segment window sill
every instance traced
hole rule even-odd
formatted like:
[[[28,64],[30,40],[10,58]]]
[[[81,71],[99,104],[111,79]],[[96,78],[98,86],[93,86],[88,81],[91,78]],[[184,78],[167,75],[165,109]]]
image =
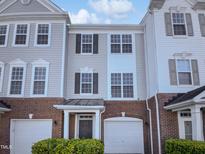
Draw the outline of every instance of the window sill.
[[[187,39],[189,37],[186,35],[173,35],[172,37],[175,39]]]
[[[51,47],[48,43],[48,45],[39,45],[35,44],[34,47],[40,48],[44,48]]]
[[[12,47],[28,47],[28,45],[12,45]]]

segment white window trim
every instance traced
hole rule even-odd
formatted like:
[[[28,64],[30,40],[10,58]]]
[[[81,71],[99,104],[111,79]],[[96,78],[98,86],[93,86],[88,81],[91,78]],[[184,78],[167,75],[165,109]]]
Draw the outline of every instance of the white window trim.
[[[2,92],[3,85],[4,73],[4,63],[0,61],[0,66],[2,73],[1,71],[0,82],[0,92]]]
[[[127,100],[133,100],[135,97],[135,93],[134,78],[134,73],[132,72],[112,72],[110,75],[110,98],[112,99]],[[133,97],[124,97],[123,92],[124,87],[123,80],[123,74],[132,74],[133,78],[133,86],[132,84],[133,88]],[[121,74],[121,97],[112,97],[112,87],[111,74],[116,74],[114,73],[119,74],[117,73]]]
[[[3,25],[7,26],[7,28],[5,40],[5,44],[4,45],[0,45],[0,47],[7,47],[8,41],[9,28],[9,24],[0,24],[0,26],[5,26]],[[0,4],[1,4],[1,3],[0,2]]]
[[[51,26],[52,28],[51,23],[37,23],[36,26],[35,32],[35,36],[34,47],[50,47],[51,45]],[[43,45],[41,44],[37,44],[38,34],[38,25],[40,25],[41,24],[48,24],[49,26],[48,39],[48,44]]]
[[[8,90],[7,95],[10,97],[23,97],[24,95],[25,84],[26,72],[26,63],[20,60],[21,59],[16,59],[16,60],[10,63],[10,67],[9,78]],[[10,88],[12,79],[11,81],[12,73],[12,71],[13,67],[23,67],[24,70],[23,73],[22,85],[21,94],[17,95],[18,94],[12,95],[14,94],[10,94]]]
[[[119,55],[123,54],[122,55],[126,54],[130,55],[128,54],[133,54],[134,52],[134,47],[135,45],[134,40],[135,42],[134,38],[134,34],[132,33],[110,33],[109,38],[109,43],[110,45],[109,45],[111,56],[112,54],[115,55]],[[123,44],[131,44],[129,43],[122,43],[122,35],[131,35],[132,39],[132,44],[131,42],[132,46],[132,52],[130,53],[124,53],[123,50]],[[120,53],[112,53],[112,52],[111,49],[112,51],[111,45],[113,44],[118,44],[116,43],[112,43],[111,40],[111,35],[120,35]]]
[[[176,64],[176,68],[177,80],[177,85],[180,87],[190,87],[194,86],[193,75],[192,67],[191,63],[191,59],[175,59]],[[191,79],[192,84],[188,85],[179,84],[179,75],[178,75],[180,71],[178,71],[178,62],[177,61],[179,60],[188,60],[189,62],[190,67]]]
[[[93,72],[81,72],[80,75],[80,95],[93,95]],[[91,82],[91,93],[82,93],[82,74],[91,74],[91,79],[92,77]]]
[[[93,48],[94,34],[92,33],[84,33],[82,34],[81,35],[81,55],[93,55]],[[83,53],[83,44],[91,44],[92,46],[92,50],[91,48],[92,52],[90,53]],[[83,35],[92,35],[92,43],[83,43]]]
[[[92,138],[94,138],[95,134],[95,115],[93,114],[76,114],[75,117],[75,131],[76,129],[75,134],[75,139],[79,139],[79,131],[80,133],[79,124],[80,120],[92,120],[92,126],[93,124],[92,128],[93,126],[92,131]],[[92,118],[82,118],[79,116],[92,116]]]
[[[172,28],[173,30],[172,31],[173,37],[181,38],[189,36],[188,35],[188,30],[187,32],[188,29],[187,28],[186,15],[184,12],[171,12],[171,18]],[[174,32],[174,28],[173,17],[173,13],[182,13],[184,17],[184,23],[185,27],[186,35],[175,35]],[[182,23],[181,25],[183,25]],[[179,25],[180,25],[180,24],[179,23]]]
[[[15,24],[14,33],[12,46],[15,47],[28,47],[30,36],[29,38],[30,30],[30,24],[28,23],[17,23]],[[25,45],[21,45],[15,44],[17,29],[17,25],[23,25],[23,24],[27,25],[27,29],[26,40],[26,44]]]
[[[49,63],[41,59],[39,60],[38,60],[32,63],[32,76],[30,94],[31,97],[47,97],[48,93],[48,83],[49,67]],[[45,87],[45,92],[42,96],[42,94],[33,94],[34,82],[35,68],[38,67],[44,67],[46,68],[46,72]]]

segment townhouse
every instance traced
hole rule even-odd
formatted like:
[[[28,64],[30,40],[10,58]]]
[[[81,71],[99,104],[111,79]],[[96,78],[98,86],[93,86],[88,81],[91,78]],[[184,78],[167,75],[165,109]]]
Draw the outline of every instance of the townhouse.
[[[33,143],[46,138],[92,138],[101,139],[105,145],[105,153],[139,153],[153,154],[164,153],[164,143],[167,138],[177,138],[199,140],[204,140],[205,124],[204,125],[205,73],[204,67],[205,59],[204,46],[205,32],[205,2],[196,0],[151,0],[148,10],[140,24],[133,25],[77,24],[72,24],[68,14],[49,0],[0,0],[0,145],[5,145],[0,150],[1,154],[29,154]]]

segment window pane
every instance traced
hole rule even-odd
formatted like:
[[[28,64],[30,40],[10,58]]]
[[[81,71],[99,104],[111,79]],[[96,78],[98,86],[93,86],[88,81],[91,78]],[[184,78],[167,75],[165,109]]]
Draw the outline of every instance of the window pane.
[[[123,85],[133,85],[133,74],[131,73],[124,73],[123,76]]]
[[[190,61],[188,60],[177,60],[177,68],[178,72],[190,72],[191,70],[190,65]]]
[[[22,85],[22,81],[11,81],[10,92],[10,94],[18,94],[16,95],[21,94]]]
[[[123,86],[123,97],[126,98],[133,98],[133,86]]]
[[[122,35],[122,43],[125,43],[132,44],[132,35],[130,34],[125,34],[127,35]]]
[[[21,25],[17,25],[17,29],[16,33],[19,34],[27,34],[27,25],[25,24]]]
[[[35,69],[35,73],[34,80],[46,80],[46,67],[36,67]]]
[[[120,98],[121,96],[121,86],[111,86],[111,94],[113,98]]]
[[[82,82],[92,82],[92,74],[90,73],[82,73]]]
[[[6,35],[2,35],[2,37],[0,34],[0,45],[4,45],[5,43],[5,41]]]
[[[34,85],[33,94],[43,94],[41,95],[45,94],[45,81],[34,81]]]
[[[184,14],[182,13],[174,13],[172,14],[173,20],[174,25],[176,23],[177,24],[181,24],[185,23],[184,16]]]
[[[121,53],[121,45],[119,44],[111,44],[111,53]]]
[[[174,25],[174,35],[186,35],[186,30],[185,25]]]
[[[41,45],[45,45],[48,44],[48,40],[49,26],[48,24],[39,24],[38,27],[38,33],[37,40],[37,44]]]
[[[48,44],[48,35],[38,35],[37,42],[37,44],[41,44],[44,45]]]
[[[83,44],[82,47],[82,53],[92,53],[92,44]]]
[[[132,53],[132,44],[123,44],[122,48],[123,46],[123,53]]]
[[[88,94],[92,93],[92,73],[82,73],[81,82],[81,93],[90,93]]]
[[[12,80],[22,80],[23,78],[23,67],[13,67],[12,72]]]
[[[2,25],[1,27],[0,25],[0,35],[5,35],[7,31],[7,26],[6,25]]]
[[[111,84],[114,85],[121,85],[121,73],[112,73],[111,76]]]
[[[120,39],[121,41],[121,36],[119,35],[111,35],[111,43],[118,43],[116,44],[121,43]]]
[[[91,43],[92,45],[92,35],[90,34],[86,34],[88,35],[82,35],[82,43]]]
[[[17,35],[16,37],[15,44],[19,45],[22,44],[26,44],[26,37],[28,36],[24,35]]]
[[[184,121],[185,131],[185,139],[189,139],[192,140],[192,122],[190,121]]]
[[[178,74],[179,82],[180,85],[191,85],[192,83],[191,73],[183,73],[179,72]]]
[[[38,27],[38,33],[43,34],[48,34],[49,30],[49,25],[47,24],[39,24]]]
[[[82,93],[92,93],[92,84],[84,84],[83,82],[82,87]]]

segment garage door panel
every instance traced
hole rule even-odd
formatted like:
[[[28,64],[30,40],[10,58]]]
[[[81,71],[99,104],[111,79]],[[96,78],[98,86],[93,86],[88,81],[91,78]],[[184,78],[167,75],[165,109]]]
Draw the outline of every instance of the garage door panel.
[[[105,121],[104,127],[104,131],[105,153],[144,153],[143,128],[143,123],[141,120],[139,121],[134,120],[134,117],[133,120],[134,121],[126,121],[126,119],[124,117],[121,121],[119,120],[115,121],[109,120],[110,121]]]
[[[31,149],[32,145],[40,140],[44,139],[51,138],[52,134],[52,120],[13,120],[12,123],[12,127],[13,127],[11,131],[12,131],[11,133],[12,137],[10,138],[14,141],[11,141],[13,145],[12,154],[31,154]]]

